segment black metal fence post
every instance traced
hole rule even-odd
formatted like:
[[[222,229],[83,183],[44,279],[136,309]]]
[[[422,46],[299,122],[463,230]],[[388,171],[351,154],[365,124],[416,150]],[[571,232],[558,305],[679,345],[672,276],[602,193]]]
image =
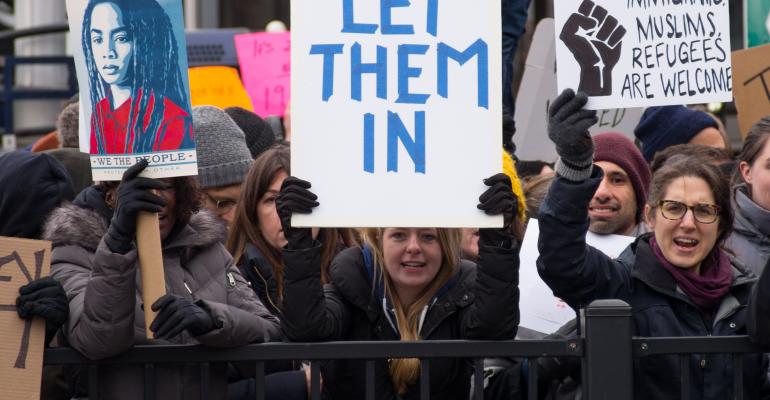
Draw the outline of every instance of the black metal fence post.
[[[633,374],[631,309],[628,304],[620,300],[598,300],[591,303],[585,311],[585,327],[583,331],[585,336],[585,356],[583,360],[583,390],[587,400],[633,400]]]

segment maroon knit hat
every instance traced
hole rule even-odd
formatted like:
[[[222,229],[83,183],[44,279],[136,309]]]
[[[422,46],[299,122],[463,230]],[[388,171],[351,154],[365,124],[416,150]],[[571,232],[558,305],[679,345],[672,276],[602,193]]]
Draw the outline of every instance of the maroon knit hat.
[[[651,173],[648,165],[637,146],[627,137],[621,133],[613,132],[606,132],[593,137],[595,147],[594,154],[594,161],[604,161],[613,163],[617,165],[625,171],[631,181],[636,196],[637,204],[637,223],[641,218],[643,207],[647,200],[647,196],[651,179]]]

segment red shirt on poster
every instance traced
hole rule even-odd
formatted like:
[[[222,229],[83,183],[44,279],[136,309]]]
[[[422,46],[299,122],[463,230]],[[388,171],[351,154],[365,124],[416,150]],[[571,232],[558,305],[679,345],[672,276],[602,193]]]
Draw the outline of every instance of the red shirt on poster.
[[[191,147],[193,138],[190,114],[163,95],[163,117],[150,148],[134,150],[134,143],[137,138],[132,128],[137,117],[137,112],[130,116],[133,102],[133,110],[139,109],[139,101],[130,98],[114,110],[112,110],[109,97],[103,99],[98,103],[92,118],[91,125],[90,154],[121,154],[142,152],[171,151]],[[155,103],[155,96],[151,93],[147,107],[148,111],[144,116],[143,127],[147,130]],[[101,151],[95,127],[98,123],[101,127],[102,137],[102,146]],[[141,99],[141,90],[137,97]],[[132,119],[130,124],[128,118]]]

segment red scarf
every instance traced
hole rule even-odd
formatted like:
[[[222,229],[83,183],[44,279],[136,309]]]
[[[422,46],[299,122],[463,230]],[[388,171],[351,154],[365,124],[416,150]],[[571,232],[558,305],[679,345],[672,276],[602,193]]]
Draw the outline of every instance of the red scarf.
[[[674,266],[666,259],[653,236],[650,240],[650,246],[655,257],[672,276],[678,285],[691,301],[700,307],[702,311],[711,312],[713,308],[719,305],[722,298],[728,292],[733,280],[731,264],[726,254],[717,247],[702,261],[699,274],[695,272],[693,268],[681,268]]]

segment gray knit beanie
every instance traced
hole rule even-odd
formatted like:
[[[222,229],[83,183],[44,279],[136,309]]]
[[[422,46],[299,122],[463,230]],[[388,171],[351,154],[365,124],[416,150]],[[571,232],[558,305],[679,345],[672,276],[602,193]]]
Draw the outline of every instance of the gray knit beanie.
[[[56,124],[60,142],[62,148],[79,148],[79,104],[76,102],[66,106],[58,116]]]
[[[205,188],[238,184],[242,182],[253,160],[246,144],[244,133],[228,115],[220,108],[209,106],[199,106],[193,108],[193,129],[196,140],[198,163],[198,178],[201,188]]]

